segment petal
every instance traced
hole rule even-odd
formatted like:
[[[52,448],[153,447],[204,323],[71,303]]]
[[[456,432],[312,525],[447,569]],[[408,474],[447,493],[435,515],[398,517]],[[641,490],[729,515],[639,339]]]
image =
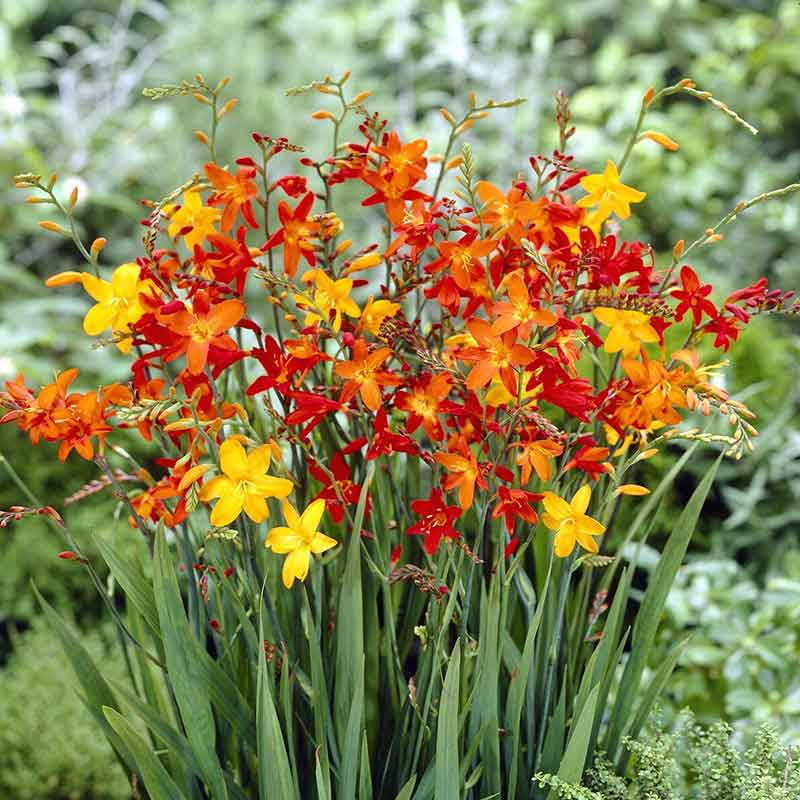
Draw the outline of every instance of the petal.
[[[338,544],[337,541],[321,533],[317,533],[311,541],[310,546],[311,552],[316,554],[324,552],[334,547]]]
[[[360,385],[359,390],[360,396],[367,408],[373,411],[377,411],[381,405],[381,394],[380,389],[377,383],[373,378],[365,381]]]
[[[589,485],[585,483],[575,494],[570,504],[572,511],[578,514],[585,514],[591,498],[591,489]]]
[[[288,501],[284,501],[283,506],[283,511],[285,519],[290,527],[295,530],[300,527],[300,517],[294,507]]]
[[[210,520],[212,525],[216,527],[220,527],[228,525],[241,514],[243,503],[243,498],[240,492],[233,491],[222,496],[218,501],[211,514]]]
[[[273,552],[281,554],[290,552],[303,545],[301,537],[293,529],[286,527],[280,526],[270,529],[265,544],[266,547],[271,549]]]
[[[253,522],[260,523],[264,521],[269,515],[267,504],[263,496],[252,492],[245,491],[243,501],[243,509],[247,515]]]
[[[317,530],[326,506],[324,498],[318,498],[309,505],[304,511],[300,519],[300,526],[302,530],[310,535]]]
[[[113,290],[111,284],[103,280],[88,273],[81,273],[81,280],[84,290],[94,299],[99,302],[110,300],[113,296]]]
[[[127,263],[118,267],[114,272],[112,276],[112,288],[115,296],[119,297],[130,298],[134,297],[137,293],[137,287],[139,278],[140,270],[139,266],[133,263]]]
[[[224,474],[234,482],[243,480],[247,477],[247,457],[243,446],[237,439],[226,439],[222,444],[220,448],[220,465]]]
[[[286,588],[291,588],[295,579],[303,581],[308,573],[310,558],[310,550],[308,546],[304,546],[295,550],[288,554],[283,566],[282,574],[283,582]]]
[[[498,367],[489,361],[480,361],[471,369],[466,382],[467,387],[471,392],[486,385],[499,372]]]
[[[218,476],[213,478],[202,486],[199,493],[199,501],[206,502],[211,499],[219,497],[230,492],[234,492],[235,486],[231,480],[224,476]]]
[[[110,305],[103,303],[98,303],[89,310],[84,319],[83,324],[84,331],[89,335],[95,336],[101,333],[111,326],[114,315],[114,309]]]
[[[255,493],[270,497],[285,498],[289,496],[295,487],[290,480],[267,475],[249,478],[249,482],[254,488]]]
[[[254,449],[248,454],[246,466],[247,473],[251,476],[263,476],[267,471],[269,467],[271,459],[271,449],[268,443]]]
[[[210,315],[210,326],[213,332],[218,334],[227,330],[237,324],[245,314],[245,305],[239,300],[235,299],[231,299],[215,305]]]
[[[605,531],[605,527],[598,521],[591,517],[583,515],[576,519],[576,527],[579,532],[584,535],[597,536],[602,535]]]
[[[579,544],[585,549],[590,552],[595,553],[599,552],[599,546],[596,540],[589,535],[584,533],[579,529],[576,529],[576,537]]]
[[[575,534],[573,526],[566,526],[555,535],[554,546],[555,553],[559,558],[564,558],[570,555],[574,549],[575,545]]]
[[[543,504],[548,514],[558,520],[562,520],[568,518],[572,513],[572,509],[567,501],[551,492],[545,492],[543,498]]]
[[[199,342],[192,339],[188,344],[186,352],[187,358],[187,366],[190,373],[194,375],[199,375],[204,371],[210,346],[208,341]]]

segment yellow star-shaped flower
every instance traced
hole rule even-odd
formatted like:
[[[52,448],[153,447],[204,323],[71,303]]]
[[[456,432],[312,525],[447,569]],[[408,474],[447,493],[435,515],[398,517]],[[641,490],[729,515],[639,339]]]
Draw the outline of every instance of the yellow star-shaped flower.
[[[613,161],[608,160],[604,173],[590,175],[581,179],[580,184],[590,194],[577,201],[577,206],[587,208],[600,204],[598,209],[594,213],[594,218],[606,220],[612,213],[616,213],[621,219],[626,219],[631,215],[630,204],[640,202],[645,199],[646,194],[622,183],[616,166]]]
[[[576,542],[592,553],[598,552],[599,546],[593,537],[601,535],[605,532],[605,526],[585,513],[588,508],[591,497],[591,488],[585,484],[576,493],[570,502],[551,492],[545,492],[543,499],[545,511],[541,519],[547,527],[556,532],[554,547],[557,556],[563,558],[568,556],[573,552]]]

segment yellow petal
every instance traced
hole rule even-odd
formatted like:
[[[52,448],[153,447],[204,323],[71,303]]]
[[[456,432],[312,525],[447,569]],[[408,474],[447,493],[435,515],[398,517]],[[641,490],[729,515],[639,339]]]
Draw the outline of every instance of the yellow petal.
[[[324,552],[336,546],[337,544],[336,540],[321,533],[317,533],[311,541],[310,546],[311,552],[316,554]]]
[[[133,263],[127,263],[118,267],[114,272],[112,276],[112,286],[114,294],[119,297],[130,298],[134,297],[137,293],[137,287],[139,278],[140,270],[139,266]]]
[[[567,501],[551,492],[545,492],[543,498],[543,504],[548,514],[557,520],[562,520],[570,516],[572,512],[570,505]]]
[[[254,492],[263,496],[274,497],[282,499],[290,495],[294,488],[294,486],[290,480],[267,475],[262,476],[251,477],[249,482],[253,484]]]
[[[248,477],[247,472],[247,457],[244,448],[240,442],[235,439],[230,438],[225,440],[220,447],[220,465],[224,474],[234,481],[239,481]]]
[[[269,515],[267,504],[263,496],[250,492],[245,492],[243,502],[243,509],[249,518],[257,523],[263,522]]]
[[[555,553],[559,558],[564,558],[570,555],[574,549],[575,543],[574,531],[570,525],[568,528],[563,529],[556,534],[554,544]]]
[[[264,545],[274,552],[281,554],[290,552],[303,545],[302,539],[293,529],[283,526],[278,526],[270,530]]]
[[[581,535],[590,536],[599,536],[605,532],[605,527],[598,521],[591,517],[583,515],[576,519],[575,524],[577,533]]]
[[[271,449],[269,444],[265,444],[256,448],[247,455],[247,474],[261,476],[268,470],[271,458]]]
[[[184,491],[189,486],[195,482],[209,470],[212,468],[211,465],[205,464],[200,464],[188,469],[181,479],[178,486],[178,491]]]
[[[84,319],[83,324],[84,331],[89,335],[95,336],[101,333],[111,326],[115,313],[113,307],[104,303],[98,303],[89,310]]]
[[[307,546],[303,546],[288,554],[283,566],[282,574],[283,582],[286,588],[291,588],[295,579],[303,581],[308,573],[310,558],[310,550]]]
[[[617,487],[615,493],[619,495],[642,496],[649,494],[650,490],[644,486],[633,484],[624,484]]]
[[[224,476],[218,476],[213,478],[202,486],[200,490],[199,497],[200,501],[205,502],[212,499],[234,491],[235,486],[231,480]]]
[[[578,514],[585,514],[591,498],[591,489],[588,484],[584,484],[575,494],[570,504],[572,510]]]
[[[284,516],[290,528],[297,530],[300,526],[300,517],[294,507],[288,501],[284,501],[283,508]]]
[[[307,507],[300,518],[300,526],[303,531],[310,535],[316,532],[325,509],[326,504],[324,498],[318,498]]]
[[[113,298],[113,290],[111,284],[88,273],[81,273],[81,282],[85,291],[94,299],[99,302],[103,302]]]
[[[222,527],[228,525],[241,514],[243,503],[243,498],[241,493],[237,492],[230,492],[220,498],[212,511],[210,519],[212,525],[216,527]]]

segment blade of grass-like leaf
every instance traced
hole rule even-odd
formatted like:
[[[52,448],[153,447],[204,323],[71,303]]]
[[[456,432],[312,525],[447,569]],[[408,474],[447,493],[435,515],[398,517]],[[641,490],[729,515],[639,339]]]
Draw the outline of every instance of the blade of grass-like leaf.
[[[154,576],[155,598],[164,644],[169,675],[186,733],[212,797],[226,800],[227,792],[220,764],[215,750],[216,730],[209,695],[211,689],[202,661],[207,655],[195,638],[185,615],[173,564],[163,531],[157,530],[154,557]]]
[[[362,654],[356,678],[356,684],[342,750],[342,761],[339,773],[339,790],[336,797],[342,800],[356,800],[356,790],[358,775],[359,742],[363,727],[364,697],[364,658]],[[355,653],[354,658],[359,659]]]
[[[32,581],[32,589],[48,623],[58,638],[64,651],[83,690],[87,707],[98,722],[126,770],[135,770],[134,757],[116,732],[103,715],[101,709],[105,706],[117,706],[117,701],[110,686],[104,678],[78,637],[43,597]]]
[[[543,593],[536,606],[536,610],[527,632],[522,654],[516,675],[512,675],[509,687],[506,706],[507,715],[506,720],[506,727],[510,733],[511,755],[508,788],[511,797],[517,790],[517,780],[520,750],[520,729],[521,718],[530,668],[533,660],[535,641],[545,606],[544,602],[549,584],[549,577],[544,584]]]
[[[132,564],[130,559],[120,555],[114,545],[104,537],[93,533],[92,539],[115,579],[122,588],[127,599],[136,607],[155,634],[160,637],[159,620],[154,598],[152,585],[146,578],[137,564]]]
[[[459,639],[453,649],[444,682],[437,723],[437,733],[435,755],[435,800],[461,800],[460,781],[458,736],[459,722],[459,705],[460,665],[461,655]]]
[[[687,644],[691,637],[687,636],[670,650],[667,656],[649,682],[640,702],[636,715],[627,731],[627,735],[635,739],[647,721],[654,704],[666,684]],[[627,751],[622,757],[621,763],[624,770],[627,760]]]
[[[599,686],[595,686],[589,695],[580,716],[572,722],[569,740],[558,770],[557,777],[568,783],[575,784],[580,784],[586,762],[598,695]],[[555,800],[556,795],[552,789],[548,798]]]
[[[357,656],[364,651],[364,630],[361,576],[361,527],[363,522],[368,494],[375,467],[375,461],[369,461],[347,547],[347,558],[340,592],[337,612],[339,623],[336,628],[336,677],[334,689],[334,724],[341,750],[344,740],[352,702],[358,681],[357,670],[361,663]]]
[[[321,767],[318,747],[315,757],[315,778],[318,798],[316,800],[330,800],[330,794],[326,782],[326,778]]]
[[[397,796],[396,796],[395,800],[410,800],[416,783],[416,776],[412,776],[401,789]]]
[[[257,679],[257,699],[256,718],[259,785],[259,800],[289,800],[297,796],[284,740],[270,687],[268,681],[266,658],[262,657],[259,661]],[[260,626],[260,638],[263,638],[263,626]]]
[[[131,752],[133,756],[145,787],[152,800],[186,800],[176,785],[172,780],[155,754],[151,751],[149,746],[123,716],[113,708],[103,706],[102,711],[109,724],[123,741]]]
[[[631,652],[622,677],[610,721],[606,746],[609,758],[613,760],[617,758],[620,742],[630,721],[635,700],[638,695],[642,675],[646,665],[668,594],[681,565],[707,496],[722,458],[722,453],[695,490],[677,521],[672,531],[659,561],[653,572],[634,625]]]
[[[559,695],[558,702],[547,725],[542,748],[541,758],[536,770],[548,773],[554,773],[563,755],[566,732],[566,685],[564,684]]]
[[[362,732],[362,740],[360,762],[359,785],[359,800],[372,800],[373,796],[372,783],[372,779],[369,760],[369,750],[366,732]]]

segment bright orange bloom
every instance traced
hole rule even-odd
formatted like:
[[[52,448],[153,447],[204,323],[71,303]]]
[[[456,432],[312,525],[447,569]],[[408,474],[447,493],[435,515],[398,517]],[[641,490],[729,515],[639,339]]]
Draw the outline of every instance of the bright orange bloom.
[[[201,291],[195,296],[192,311],[184,310],[163,317],[165,324],[177,334],[185,338],[184,345],[171,354],[170,358],[174,358],[181,353],[186,352],[188,370],[196,375],[204,371],[210,347],[232,350],[237,348],[236,342],[226,334],[227,330],[239,323],[245,312],[245,304],[239,299],[230,299],[214,305],[210,305],[207,293]]]
[[[557,319],[554,313],[531,302],[530,292],[519,269],[508,275],[503,282],[506,288],[509,300],[495,303],[492,309],[497,318],[492,325],[493,332],[500,334],[516,329],[517,335],[522,339],[528,339],[533,325],[544,326],[554,325]]]
[[[204,167],[206,175],[216,191],[208,199],[209,205],[224,205],[221,226],[222,231],[226,233],[232,229],[237,213],[241,210],[242,216],[250,227],[255,228],[259,227],[254,215],[252,204],[252,200],[258,196],[258,188],[256,183],[252,180],[256,174],[253,168],[241,167],[232,175],[210,161]]]
[[[424,268],[430,273],[438,272],[449,268],[456,283],[462,289],[468,289],[476,272],[485,279],[486,270],[479,260],[494,250],[497,246],[497,241],[492,239],[479,240],[473,234],[467,234],[457,242],[445,241],[436,244],[440,256]]]
[[[552,475],[552,459],[559,455],[563,452],[563,446],[557,442],[546,438],[522,442],[518,442],[515,446],[520,447],[521,451],[516,458],[516,464],[521,468],[521,485],[527,485],[533,469],[542,481],[549,481]]]
[[[515,367],[528,364],[534,359],[534,352],[527,347],[518,343],[516,334],[511,331],[500,336],[494,333],[490,324],[482,319],[474,318],[468,322],[467,327],[477,343],[477,347],[467,348],[459,355],[460,359],[477,362],[467,377],[466,387],[473,391],[486,385],[498,374],[502,380],[504,385],[513,396],[517,397],[518,379]]]
[[[615,410],[615,415],[622,428],[632,426],[641,430],[648,430],[656,419],[667,424],[677,424],[682,420],[676,409],[686,407],[685,391],[681,388],[682,368],[669,372],[661,361],[647,359],[643,362],[632,359],[623,359],[621,365],[629,380],[620,388],[617,398],[619,404]]]
[[[286,201],[280,201],[278,205],[278,215],[282,227],[271,235],[264,247],[265,251],[283,242],[283,259],[284,273],[291,278],[296,274],[301,254],[310,266],[316,265],[315,247],[311,240],[319,234],[320,226],[318,222],[308,219],[308,215],[314,203],[314,192],[308,192],[293,210]]]
[[[493,235],[497,236],[503,234],[508,235],[515,243],[519,244],[529,225],[535,221],[541,210],[538,203],[528,200],[523,190],[515,186],[510,189],[506,196],[498,187],[487,181],[480,181],[477,185],[477,193],[481,200],[488,205],[482,216],[483,222],[493,227]]]
[[[373,411],[377,411],[381,405],[381,386],[397,386],[403,381],[400,377],[379,368],[392,353],[391,349],[383,347],[369,354],[367,342],[362,339],[357,339],[352,348],[353,358],[348,361],[340,361],[335,364],[335,374],[347,379],[339,400],[344,404],[358,393],[366,406]]]
[[[474,455],[462,442],[460,452],[438,453],[434,454],[435,459],[446,468],[449,474],[445,481],[445,488],[449,490],[455,487],[459,487],[459,502],[463,510],[469,509],[473,502],[474,493],[476,482],[483,490],[488,487]]]
[[[435,441],[441,441],[444,435],[438,416],[440,408],[451,391],[451,376],[447,373],[439,373],[416,383],[409,392],[402,392],[397,394],[394,401],[397,408],[408,412],[409,416],[406,425],[406,430],[412,434],[421,424],[429,437]]]

